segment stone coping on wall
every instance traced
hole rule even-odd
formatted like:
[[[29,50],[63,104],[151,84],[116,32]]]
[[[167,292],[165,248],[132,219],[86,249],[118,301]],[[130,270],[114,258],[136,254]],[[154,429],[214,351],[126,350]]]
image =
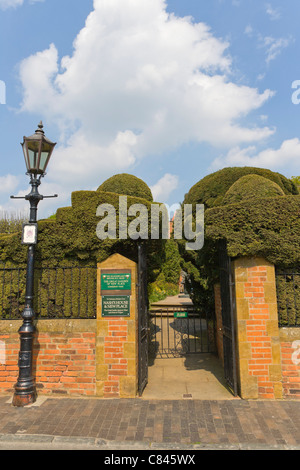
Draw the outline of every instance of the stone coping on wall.
[[[279,329],[279,334],[280,342],[291,342],[295,341],[300,340],[300,328],[294,327],[282,327],[280,328]]]
[[[96,332],[97,324],[97,319],[69,319],[36,319],[34,322],[37,332],[57,333],[64,334],[69,334],[79,332]],[[22,324],[22,320],[0,320],[0,334],[19,332],[18,331]]]

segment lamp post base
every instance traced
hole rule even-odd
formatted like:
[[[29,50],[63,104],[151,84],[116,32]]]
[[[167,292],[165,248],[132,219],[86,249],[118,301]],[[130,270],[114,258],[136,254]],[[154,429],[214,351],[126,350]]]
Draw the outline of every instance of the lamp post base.
[[[14,406],[22,407],[34,403],[36,400],[36,387],[32,372],[32,365],[33,345],[34,335],[36,330],[32,320],[34,313],[31,308],[25,307],[23,314],[24,321],[19,330],[20,338],[20,348],[18,365],[19,367],[19,376],[14,388],[15,390],[12,402]]]
[[[32,404],[36,401],[36,393],[35,391],[31,393],[18,395],[17,393],[14,394],[12,402],[12,405],[18,407],[23,407]]]

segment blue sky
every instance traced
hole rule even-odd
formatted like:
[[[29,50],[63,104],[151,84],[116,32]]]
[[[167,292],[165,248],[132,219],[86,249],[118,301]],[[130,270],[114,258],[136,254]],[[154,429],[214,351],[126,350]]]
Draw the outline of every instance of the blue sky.
[[[95,189],[106,179],[116,173],[127,172],[142,178],[152,189],[156,200],[172,205],[182,201],[189,188],[206,175],[226,166],[256,166],[277,171],[288,177],[300,174],[300,142],[299,138],[300,96],[300,61],[299,0],[278,1],[274,0],[83,0],[0,0],[0,81],[6,88],[5,97],[0,87],[0,210],[23,210],[27,203],[10,200],[10,195],[25,195],[29,189],[20,143],[25,135],[31,135],[42,118],[46,136],[58,143],[40,190],[43,195],[58,193],[59,199],[42,201],[39,207],[39,217],[51,215],[57,208],[70,205],[70,192],[83,189]]]

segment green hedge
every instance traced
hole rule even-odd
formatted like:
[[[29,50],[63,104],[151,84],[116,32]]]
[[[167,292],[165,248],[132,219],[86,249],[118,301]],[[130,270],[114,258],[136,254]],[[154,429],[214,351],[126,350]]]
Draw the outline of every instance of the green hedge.
[[[34,311],[38,318],[95,318],[96,314],[96,278],[97,272],[95,268],[82,267],[49,268],[36,268],[34,274],[34,287],[35,291],[34,304]],[[0,270],[0,318],[5,319],[18,319],[25,306],[26,272],[26,268],[16,269],[7,267]]]
[[[184,202],[191,204],[201,203],[205,205],[205,241],[203,249],[197,252],[188,252],[181,248],[181,254],[184,259],[185,269],[188,273],[190,278],[189,288],[196,302],[205,308],[212,309],[213,285],[219,281],[219,261],[218,244],[219,240],[227,240],[228,253],[233,259],[245,256],[255,257],[261,256],[281,268],[287,268],[291,266],[300,266],[300,197],[295,183],[282,175],[269,170],[249,167],[239,168],[232,167],[223,169],[207,176],[194,185],[186,195]]]
[[[178,284],[174,284],[166,281],[162,279],[159,279],[154,282],[149,284],[148,283],[148,288],[149,304],[163,300],[167,297],[172,296],[178,295]]]
[[[300,327],[300,271],[299,267],[297,271],[295,268],[295,273],[287,273],[277,272],[276,277],[277,293],[278,305],[279,325],[283,327]]]
[[[131,239],[125,240],[99,240],[96,234],[96,228],[100,218],[96,216],[97,207],[101,204],[108,203],[115,207],[118,227],[119,213],[119,195],[112,193],[105,193],[101,191],[78,191],[72,193],[72,207],[58,209],[55,219],[46,219],[38,222],[38,243],[36,251],[37,263],[46,266],[52,266],[63,265],[66,261],[70,261],[74,264],[82,262],[96,263],[102,261],[115,252],[119,252],[130,257],[136,252],[137,242]],[[14,234],[0,236],[0,262],[10,262],[15,265],[25,265],[27,257],[27,248],[21,244],[21,232]],[[138,203],[143,204],[148,208],[149,222],[151,213],[149,200],[128,196],[127,201],[128,206]],[[159,245],[159,242],[148,242],[149,247]],[[128,223],[133,218],[128,218]]]
[[[250,201],[257,198],[283,196],[284,192],[278,184],[270,180],[259,175],[250,174],[252,175],[246,175],[240,178],[229,188],[224,197],[222,203],[224,205],[242,202],[243,201]]]
[[[118,236],[119,210],[119,193],[96,191],[77,191],[72,193],[72,206],[58,209],[55,217],[38,221],[38,243],[36,249],[36,265],[42,268],[50,268],[66,266],[71,267],[78,267],[95,266],[113,254],[118,253],[136,262],[138,261],[137,248],[138,241],[128,239],[124,240],[112,239],[101,240],[97,237],[96,228],[101,218],[96,215],[97,207],[102,204],[110,204],[115,208],[117,223],[117,238]],[[92,278],[88,288],[88,293],[80,299],[81,284],[74,273],[62,279],[62,271],[57,272],[57,281],[55,287],[53,270],[48,280],[46,270],[41,275],[39,282],[41,293],[39,297],[40,305],[36,307],[40,316],[47,314],[51,316],[71,315],[72,311],[76,312],[84,310],[80,306],[87,299],[91,301],[88,307],[88,316],[95,314],[95,307],[96,290],[90,290],[94,282]],[[21,231],[14,234],[0,235],[0,268],[26,267],[27,259],[27,247],[21,244]],[[24,303],[25,286],[13,278],[12,283],[5,282],[2,290],[0,278],[0,308],[3,304],[2,315],[6,318],[15,310],[18,303],[21,309]],[[149,240],[145,241],[147,248],[149,282],[154,282],[159,274],[163,260],[159,254],[164,251],[164,240]],[[127,208],[134,204],[142,204],[148,208],[148,224],[150,233],[151,204],[149,194],[146,190],[148,199],[127,195]],[[127,222],[129,223],[136,217],[128,217]],[[128,182],[128,175],[124,175],[125,181]]]
[[[168,296],[173,296],[179,294],[179,285],[182,262],[183,262],[179,252],[178,244],[175,240],[169,239],[171,240],[164,240],[162,246],[162,250],[156,253],[156,258],[157,262],[156,265],[157,269],[153,271],[153,276],[148,278],[149,284],[148,294],[150,303],[165,299]]]
[[[271,198],[259,198],[250,204],[246,201],[238,204],[232,204],[207,210],[205,216],[205,227],[206,237],[213,240],[227,239],[228,253],[231,257],[254,256],[260,256],[280,267],[294,266],[300,263],[300,196],[283,196]]]
[[[193,302],[198,308],[209,316],[214,310],[214,299],[213,286],[216,281],[217,283],[219,274],[215,243],[208,239],[205,242],[204,248],[198,251],[186,251],[183,240],[178,242],[180,253],[183,259],[182,266],[183,271],[187,273],[187,280],[185,287]]]
[[[123,173],[123,174],[114,175],[99,186],[98,191],[110,192],[122,195],[128,195],[145,199],[151,202],[153,199],[152,193],[150,189],[144,181],[132,175]]]
[[[272,170],[250,167],[228,167],[206,176],[194,185],[185,196],[184,203],[191,204],[203,204],[208,208],[214,207],[222,204],[224,196],[229,189],[237,180],[246,175],[253,174],[259,175],[277,184],[283,191],[285,195],[294,194],[298,194],[297,188],[294,182],[282,175],[271,171]]]

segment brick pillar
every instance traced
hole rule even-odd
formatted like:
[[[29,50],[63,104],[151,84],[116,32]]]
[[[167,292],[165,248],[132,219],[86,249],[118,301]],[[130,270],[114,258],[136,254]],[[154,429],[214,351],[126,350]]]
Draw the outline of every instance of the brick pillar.
[[[132,398],[137,395],[138,381],[138,325],[137,302],[137,264],[119,254],[115,254],[102,263],[98,264],[97,287],[97,331],[96,354],[96,390],[97,396],[108,398]],[[105,287],[111,290],[103,289],[102,276],[106,273],[113,274],[118,281],[118,276],[127,273],[131,275],[130,289],[126,285],[120,289],[113,290],[111,285]],[[109,305],[119,301],[121,295],[123,301],[126,296],[124,305],[130,303],[129,311],[114,309],[110,309]]]
[[[234,261],[234,269],[236,296],[237,342],[237,347],[240,381],[241,398],[282,398],[282,378],[280,344],[278,321],[275,275],[274,266],[261,258],[242,258]]]

